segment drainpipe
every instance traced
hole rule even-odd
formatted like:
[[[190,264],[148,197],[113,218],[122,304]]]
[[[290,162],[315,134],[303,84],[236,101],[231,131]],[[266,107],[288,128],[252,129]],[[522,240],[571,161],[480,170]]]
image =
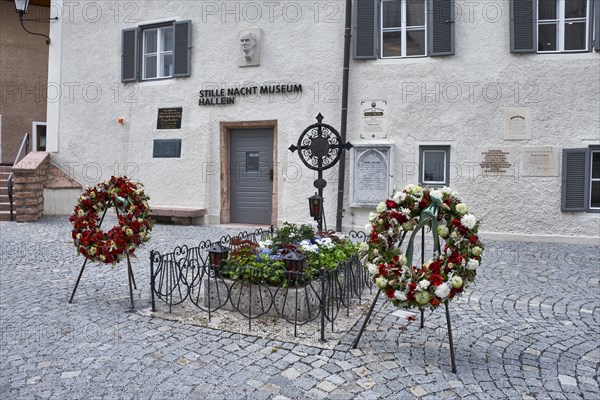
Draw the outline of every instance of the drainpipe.
[[[346,142],[348,96],[349,72],[350,55],[352,8],[352,0],[346,0],[344,46],[344,62],[343,73],[342,96],[341,121],[340,135],[342,143]],[[344,196],[345,180],[345,155],[346,151],[342,151],[339,164],[338,189],[336,223],[336,232],[342,232],[342,225]]]

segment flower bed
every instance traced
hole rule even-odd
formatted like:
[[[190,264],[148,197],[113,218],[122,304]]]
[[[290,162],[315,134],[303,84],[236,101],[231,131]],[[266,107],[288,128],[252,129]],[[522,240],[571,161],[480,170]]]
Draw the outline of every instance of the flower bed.
[[[316,320],[320,322],[322,336],[327,322],[333,324],[343,306],[347,311],[356,298],[360,304],[364,288],[372,286],[367,272],[361,264],[356,254],[358,243],[367,239],[363,232],[351,232],[347,238],[331,234],[315,235],[311,228],[285,224],[280,228],[266,231],[244,232],[234,237],[224,236],[217,242],[203,241],[196,247],[181,246],[166,254],[151,251],[151,282],[153,310],[156,310],[155,298],[164,302],[171,307],[189,300],[199,309],[208,313],[209,321],[212,314],[222,309],[235,311],[243,315],[251,326],[250,320],[263,316],[279,317],[297,326]],[[217,243],[230,247],[231,251],[227,260],[217,265],[211,263],[208,253]],[[285,259],[293,253],[298,257],[295,264]]]

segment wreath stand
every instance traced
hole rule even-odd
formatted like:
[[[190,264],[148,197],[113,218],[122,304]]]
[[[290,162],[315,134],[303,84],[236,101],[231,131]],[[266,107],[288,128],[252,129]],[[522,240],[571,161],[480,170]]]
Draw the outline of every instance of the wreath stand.
[[[444,301],[448,334],[451,362],[452,373],[457,373],[451,325],[451,322],[448,304],[448,300]],[[361,338],[374,310],[374,308],[381,293],[381,289],[379,289],[369,309],[364,321],[358,334],[351,346],[351,349],[356,349]],[[424,262],[425,244],[425,229],[424,225],[421,229],[422,238],[421,245],[421,261]],[[424,310],[420,309],[420,329],[424,328]],[[411,238],[409,245],[412,254],[412,242],[415,234],[419,229],[416,229]],[[401,240],[399,246],[401,244],[406,234],[406,232]],[[439,247],[439,240],[438,242],[438,249]],[[437,235],[435,235],[437,240]]]
[[[126,250],[127,265],[128,267],[128,276],[129,290],[131,305],[131,309],[134,309],[133,288],[137,289],[130,260],[129,254]],[[69,301],[70,305],[72,302],[80,281],[88,260],[87,256],[82,266]],[[108,208],[105,208],[103,213],[98,227],[101,227],[103,221],[107,212]],[[115,204],[115,210],[118,218],[119,214],[118,207],[117,208]]]

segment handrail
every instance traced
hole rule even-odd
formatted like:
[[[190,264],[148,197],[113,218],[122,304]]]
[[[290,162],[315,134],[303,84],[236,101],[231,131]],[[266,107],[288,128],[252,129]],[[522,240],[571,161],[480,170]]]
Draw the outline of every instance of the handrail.
[[[21,159],[21,153],[25,147],[25,152],[24,157],[28,154],[30,141],[29,137],[29,133],[25,133],[25,134],[20,147],[16,158],[13,164],[13,169]],[[11,171],[9,175],[8,182],[8,194],[10,206],[10,220],[12,221],[14,220],[13,211],[13,172]]]

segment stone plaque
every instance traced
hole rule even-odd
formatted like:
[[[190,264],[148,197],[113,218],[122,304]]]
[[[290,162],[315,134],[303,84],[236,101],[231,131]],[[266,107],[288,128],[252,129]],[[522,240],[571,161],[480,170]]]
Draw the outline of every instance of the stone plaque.
[[[553,146],[544,146],[540,147],[524,147],[521,151],[521,159],[522,171],[521,175],[526,176],[551,177],[559,175],[559,165],[558,148]]]
[[[514,148],[500,147],[484,147],[482,148],[478,148],[479,156],[479,165],[481,169],[481,173],[485,176],[489,175],[498,176],[510,176],[514,175],[513,167],[514,165]]]
[[[504,138],[506,140],[526,140],[531,139],[530,110],[528,107],[509,107],[504,110],[505,127]]]
[[[155,139],[153,149],[153,158],[181,158],[181,139]]]
[[[351,152],[351,173],[350,190],[351,196],[350,203],[351,207],[371,207],[375,206],[390,195],[391,145],[366,145],[362,146],[355,146]]]
[[[157,129],[181,129],[182,112],[182,108],[180,107],[178,108],[162,108],[158,109]]]
[[[362,138],[385,138],[387,135],[387,101],[361,101]]]

